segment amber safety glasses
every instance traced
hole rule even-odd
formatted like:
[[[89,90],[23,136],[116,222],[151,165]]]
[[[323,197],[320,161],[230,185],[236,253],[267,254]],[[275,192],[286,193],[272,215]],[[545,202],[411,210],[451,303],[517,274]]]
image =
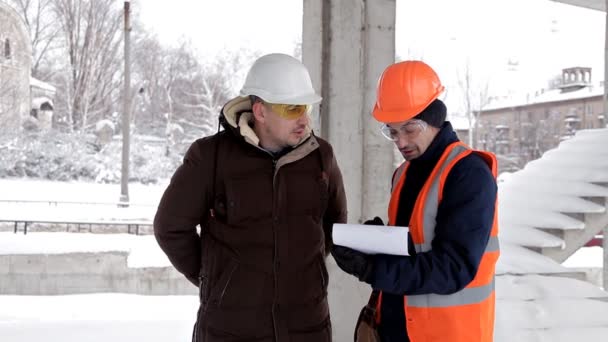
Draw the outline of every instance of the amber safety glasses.
[[[279,104],[274,104],[268,103],[268,106],[277,114],[281,117],[288,120],[293,120],[297,119],[306,113],[307,114],[311,112],[312,106],[310,105],[301,105]]]
[[[381,132],[383,136],[392,141],[398,141],[400,136],[403,136],[409,139],[413,139],[417,137],[422,131],[426,129],[428,124],[424,121],[416,119],[408,122],[399,127],[395,128],[385,124],[381,128]]]

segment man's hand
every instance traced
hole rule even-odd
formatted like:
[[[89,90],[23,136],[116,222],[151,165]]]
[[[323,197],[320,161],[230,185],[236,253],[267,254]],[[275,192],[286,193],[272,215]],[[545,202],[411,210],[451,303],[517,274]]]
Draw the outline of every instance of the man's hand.
[[[372,256],[343,246],[335,245],[331,248],[331,253],[339,267],[345,272],[355,276],[361,281],[368,283],[370,283],[373,276],[374,267]]]
[[[368,220],[364,222],[364,225],[374,225],[383,226],[384,224],[381,218],[377,216],[372,219],[373,220]]]

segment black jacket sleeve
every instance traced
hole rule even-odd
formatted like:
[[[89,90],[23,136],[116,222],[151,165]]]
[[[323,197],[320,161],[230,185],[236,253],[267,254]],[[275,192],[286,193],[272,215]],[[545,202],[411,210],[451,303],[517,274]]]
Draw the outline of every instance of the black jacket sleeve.
[[[196,227],[207,213],[209,209],[212,165],[206,161],[212,160],[212,153],[210,148],[203,152],[202,147],[210,144],[204,142],[210,138],[204,138],[192,144],[186,154],[182,164],[175,172],[169,185],[163,195],[154,219],[154,234],[158,243],[167,256],[174,267],[196,286],[197,286],[201,260],[201,248],[200,237],[197,231]]]
[[[459,291],[472,281],[475,276],[482,256],[487,245],[492,227],[497,193],[496,182],[487,164],[479,156],[472,154],[459,161],[448,175],[444,188],[443,197],[438,209],[435,234],[430,251],[408,256],[378,255],[374,257],[374,272],[371,284],[373,288],[400,295],[437,294],[449,294]]]

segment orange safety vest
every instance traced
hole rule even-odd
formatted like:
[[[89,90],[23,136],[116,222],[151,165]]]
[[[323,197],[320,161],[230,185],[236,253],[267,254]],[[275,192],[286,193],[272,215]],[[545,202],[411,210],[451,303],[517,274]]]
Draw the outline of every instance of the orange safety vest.
[[[495,208],[493,224],[489,240],[479,265],[476,276],[464,289],[449,295],[432,294],[404,296],[404,306],[408,336],[412,342],[436,341],[463,342],[493,342],[493,337],[495,310],[495,292],[494,288],[495,268],[499,255],[497,213]],[[497,174],[497,164],[495,156],[488,152],[472,150],[462,142],[454,142],[447,147],[418,195],[410,221],[409,229],[417,254],[431,250],[431,243],[434,237],[437,211],[442,198],[445,181],[453,166],[460,160],[471,153],[476,153],[486,161],[495,178]],[[393,179],[393,187],[388,212],[390,225],[395,225],[400,195],[405,179],[408,163],[404,162],[397,170]],[[380,298],[376,312],[380,314]],[[375,317],[380,323],[380,316]]]

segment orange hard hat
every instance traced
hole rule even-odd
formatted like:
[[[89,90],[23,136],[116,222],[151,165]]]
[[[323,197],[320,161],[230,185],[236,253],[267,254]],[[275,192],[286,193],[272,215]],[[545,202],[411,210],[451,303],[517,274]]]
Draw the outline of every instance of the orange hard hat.
[[[414,117],[421,112],[442,93],[445,89],[434,70],[424,62],[411,60],[397,63],[391,65],[385,69],[378,83],[377,92],[377,99],[373,111],[373,115],[376,120],[386,123],[390,123],[406,121]]]

